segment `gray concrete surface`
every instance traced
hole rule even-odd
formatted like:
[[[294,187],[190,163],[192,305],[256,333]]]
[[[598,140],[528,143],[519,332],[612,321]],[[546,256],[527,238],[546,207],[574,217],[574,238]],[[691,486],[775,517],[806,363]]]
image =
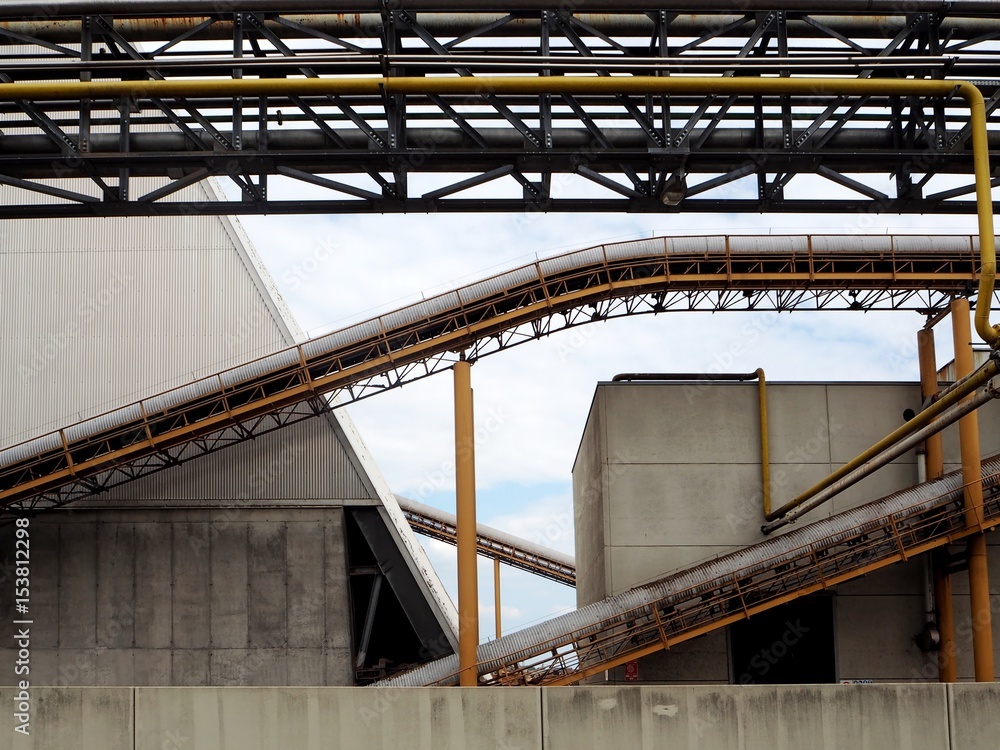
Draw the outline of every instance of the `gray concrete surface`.
[[[0,701],[5,708],[0,713],[0,750],[135,750],[135,741],[133,720],[135,691],[131,688],[57,688],[32,687],[29,692],[30,698],[29,720],[26,727],[27,735],[14,729],[23,723],[9,709],[16,705],[17,688],[0,688]]]
[[[136,689],[136,750],[159,750],[170,732],[197,740],[189,747],[222,750],[276,750],[280,748],[318,750],[337,748],[404,748],[416,750],[461,750],[465,748],[541,748],[541,702],[538,688],[513,689],[499,688],[462,689],[440,688],[396,689],[339,688],[270,689],[259,688],[149,689]]]
[[[910,750],[992,750],[1000,733],[1000,685],[954,684],[915,684],[788,686],[593,686],[561,688],[416,688],[389,690],[355,688],[33,688],[29,737],[16,734],[10,711],[0,712],[0,750],[202,750],[399,750],[583,750],[611,748],[713,750],[821,750],[906,748]],[[0,702],[13,706],[16,690],[0,687]]]
[[[32,649],[34,683],[62,686],[207,685],[344,685],[353,683],[351,620],[342,507],[306,509],[225,508],[54,512],[32,521]],[[6,621],[14,620],[12,578],[0,581],[0,611]],[[0,685],[13,682],[13,650],[4,642],[0,660]]]
[[[1000,723],[998,719],[1000,703],[1000,684],[995,683],[986,685],[968,684],[958,684],[950,686],[948,693],[949,699],[949,712],[950,746],[952,750],[995,750],[1000,744]]]
[[[603,748],[685,748],[689,750],[798,750],[802,748],[825,750],[896,748],[939,750],[949,747],[947,698],[944,686],[897,685],[831,686],[756,686],[708,687],[688,686],[598,687],[550,689],[543,693],[544,747],[548,750],[585,750]]]

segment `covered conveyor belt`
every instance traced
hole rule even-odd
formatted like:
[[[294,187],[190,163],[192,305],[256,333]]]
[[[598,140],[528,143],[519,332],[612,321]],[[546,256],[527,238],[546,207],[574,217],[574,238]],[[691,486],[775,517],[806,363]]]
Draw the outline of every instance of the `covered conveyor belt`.
[[[907,559],[980,530],[966,527],[961,472],[955,472],[935,481],[928,482],[725,555],[480,646],[477,653],[479,684],[498,685],[532,684],[549,685],[573,683],[614,666],[699,636],[783,603]],[[452,655],[378,684],[384,686],[443,685],[457,683],[458,657]],[[1000,458],[983,463],[984,530],[1000,524]]]
[[[484,556],[548,579],[571,586],[576,586],[576,568],[574,558],[551,549],[482,524],[477,524],[477,552]],[[457,521],[455,515],[398,495],[396,498],[411,528],[419,534],[455,545],[457,538]]]
[[[537,261],[402,308],[18,444],[0,451],[0,508],[19,512],[36,506],[59,505],[326,412],[336,405],[366,397],[451,367],[461,353],[471,360],[584,323],[627,315],[694,310],[854,310],[909,309],[929,313],[942,309],[953,296],[969,295],[978,278],[977,239],[970,236],[795,236],[699,236],[649,239],[602,245]]]

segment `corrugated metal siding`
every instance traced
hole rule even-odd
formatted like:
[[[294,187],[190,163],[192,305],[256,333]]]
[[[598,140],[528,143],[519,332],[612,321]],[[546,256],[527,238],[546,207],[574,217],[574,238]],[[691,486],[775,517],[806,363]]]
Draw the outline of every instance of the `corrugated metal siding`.
[[[5,446],[91,416],[293,344],[293,327],[282,320],[282,303],[238,226],[225,217],[186,216],[143,219],[123,218],[9,221],[0,225],[0,369],[6,387],[0,394],[0,444]],[[367,501],[370,494],[328,419],[319,419],[162,473],[111,493],[118,500],[168,499],[271,500],[339,499]],[[207,201],[217,198],[210,185],[195,185],[183,192],[193,199]],[[0,190],[0,200],[9,199],[9,190]]]
[[[5,286],[0,305],[0,338],[3,342],[4,382],[14,384],[0,395],[3,416],[2,439],[7,444],[36,435],[48,427],[86,417],[289,344],[262,297],[223,220],[213,217],[171,217],[147,219],[112,218],[6,222],[0,228],[0,274]],[[209,195],[201,188],[198,196],[206,201]]]
[[[956,381],[955,370],[955,361],[952,360],[938,370],[937,375],[937,379],[939,383],[952,383]],[[991,350],[983,348],[973,348],[973,368],[977,369],[986,363],[990,359]]]
[[[255,502],[328,500],[333,499],[351,504],[369,504],[369,493],[346,451],[336,439],[329,423],[324,419],[312,419],[202,457],[181,467],[152,474],[112,490],[102,497],[131,504],[147,498],[170,498],[171,502],[223,501],[251,505]]]

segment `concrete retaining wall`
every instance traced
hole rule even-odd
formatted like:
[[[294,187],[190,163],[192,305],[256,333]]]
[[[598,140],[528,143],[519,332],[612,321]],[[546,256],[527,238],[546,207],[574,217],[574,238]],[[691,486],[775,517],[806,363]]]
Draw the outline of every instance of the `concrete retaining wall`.
[[[364,688],[33,688],[29,737],[15,732],[15,688],[0,688],[0,749],[149,750],[329,750],[343,748],[430,750],[493,748],[500,750],[581,750],[612,747],[764,750],[905,747],[911,750],[994,750],[1000,731],[1000,685],[951,684],[908,684],[788,686],[604,686],[560,688],[420,688],[379,690]]]

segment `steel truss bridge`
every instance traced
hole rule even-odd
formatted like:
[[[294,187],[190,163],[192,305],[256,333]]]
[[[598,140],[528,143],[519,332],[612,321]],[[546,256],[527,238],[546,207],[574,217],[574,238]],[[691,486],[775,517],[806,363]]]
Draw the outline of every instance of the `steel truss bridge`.
[[[978,246],[973,236],[838,236],[798,235],[658,238],[602,245],[540,260],[316,338],[287,349],[0,450],[0,509],[8,514],[61,505],[317,415],[331,409],[452,367],[461,356],[473,360],[577,325],[629,315],[678,311],[913,310],[928,316],[947,308],[950,298],[972,294],[978,279]]]
[[[1000,8],[986,0],[829,0],[820,3],[801,0],[687,0],[680,12],[654,0],[580,0],[568,5],[546,0],[234,0],[215,4],[185,0],[4,0],[0,8],[0,183],[9,187],[0,206],[0,218],[215,213],[348,213],[496,211],[733,212],[789,211],[972,213],[970,132],[962,102],[955,96],[776,94],[497,93],[485,87],[472,93],[393,93],[384,87],[361,93],[290,93],[281,91],[281,81],[383,78],[388,80],[518,76],[539,78],[746,77],[972,81],[985,95],[990,151],[1000,151]],[[186,189],[211,176],[222,177],[228,186],[226,201],[205,203]],[[246,96],[231,85],[261,79],[279,82],[266,94]],[[59,83],[45,94],[26,96],[3,84]],[[117,93],[80,93],[80,85],[129,83]],[[161,93],[170,82],[186,93]],[[185,84],[211,83],[197,92]]]

